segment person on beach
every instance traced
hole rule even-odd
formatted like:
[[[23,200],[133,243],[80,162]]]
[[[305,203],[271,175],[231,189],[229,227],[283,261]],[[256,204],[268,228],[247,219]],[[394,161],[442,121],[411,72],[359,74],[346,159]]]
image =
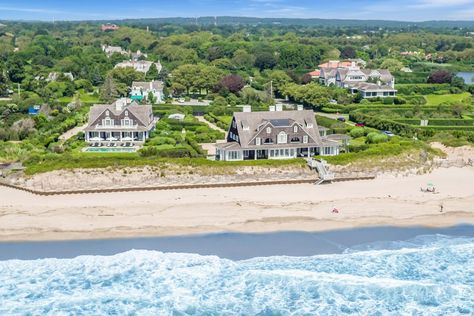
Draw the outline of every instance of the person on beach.
[[[332,211],[332,213],[338,214],[339,212],[339,210],[338,209],[334,207]]]

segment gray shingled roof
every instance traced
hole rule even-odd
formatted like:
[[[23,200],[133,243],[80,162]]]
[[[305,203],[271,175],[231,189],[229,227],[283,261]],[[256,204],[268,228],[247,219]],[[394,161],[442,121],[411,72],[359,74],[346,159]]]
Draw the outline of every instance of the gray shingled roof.
[[[90,108],[88,125],[86,129],[93,128],[93,123],[108,109],[113,116],[119,116],[126,110],[133,114],[137,119],[139,128],[143,128],[148,129],[153,124],[154,120],[153,113],[151,105],[140,105],[134,101],[128,105],[123,107],[121,111],[116,109],[116,101],[110,105],[106,104],[96,104]]]
[[[162,90],[163,88],[163,82],[161,81],[152,81],[150,82],[134,82],[132,83],[132,87],[137,87],[144,90],[150,90],[150,88],[157,90]]]
[[[310,110],[304,110],[300,111],[282,111],[248,112],[244,112],[234,113],[234,117],[236,120],[240,143],[243,148],[255,146],[249,145],[251,141],[256,134],[259,126],[275,120],[292,120],[298,123],[303,130],[313,139],[316,144],[322,144],[322,142],[316,121],[314,112]],[[311,128],[306,127],[308,124],[314,126]],[[244,126],[248,126],[248,129],[244,129]]]
[[[393,88],[389,85],[379,85],[374,83],[362,82],[350,82],[350,86],[352,89],[356,89],[364,91],[391,91],[396,92],[397,90]]]

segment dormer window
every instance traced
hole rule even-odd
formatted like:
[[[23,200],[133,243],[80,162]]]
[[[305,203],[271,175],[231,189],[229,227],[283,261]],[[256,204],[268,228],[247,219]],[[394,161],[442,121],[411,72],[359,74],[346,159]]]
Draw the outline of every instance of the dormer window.
[[[126,118],[122,120],[122,126],[128,126],[126,127],[131,126],[132,126],[132,121],[130,119]]]
[[[278,138],[277,140],[278,144],[286,144],[288,141],[288,137],[286,133],[285,132],[281,132],[278,134]]]
[[[308,137],[309,136],[305,135],[303,137],[303,143],[306,144],[308,143]]]
[[[103,121],[103,125],[109,127],[114,126],[114,122],[113,120],[109,118],[105,118]]]
[[[294,133],[297,133],[298,131],[298,126],[296,125],[294,125],[293,130]]]
[[[261,145],[261,138],[256,138],[256,144],[257,146]]]
[[[110,113],[107,109],[106,114],[106,116],[110,116]]]
[[[268,127],[267,126],[266,131],[267,134],[271,134],[271,129],[272,128]]]
[[[128,111],[125,111],[125,116],[128,116]]]

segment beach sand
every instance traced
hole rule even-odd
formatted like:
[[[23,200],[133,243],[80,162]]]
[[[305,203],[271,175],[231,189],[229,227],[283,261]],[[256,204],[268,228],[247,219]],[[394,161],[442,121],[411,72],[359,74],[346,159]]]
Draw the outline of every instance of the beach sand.
[[[80,195],[38,196],[0,186],[0,241],[92,239],[107,238],[186,235],[200,233],[230,232],[323,231],[336,229],[390,225],[395,226],[409,226],[444,227],[463,223],[474,224],[474,167],[460,168],[439,168],[429,174],[395,178],[389,177],[366,181],[343,182],[318,186],[308,184],[300,185],[252,186],[247,187],[97,194]],[[426,187],[428,183],[433,183],[439,194],[422,193],[419,187]],[[339,214],[331,213],[333,208],[338,208]]]

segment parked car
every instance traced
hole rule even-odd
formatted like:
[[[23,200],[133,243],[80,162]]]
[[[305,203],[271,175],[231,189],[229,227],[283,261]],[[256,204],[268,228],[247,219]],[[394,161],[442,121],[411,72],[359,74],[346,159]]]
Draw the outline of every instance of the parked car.
[[[381,132],[389,137],[394,137],[395,135],[390,131],[383,131]]]
[[[178,101],[178,103],[185,103],[185,99],[184,98],[180,98],[176,101]]]
[[[341,122],[346,122],[346,119],[344,117],[340,117],[336,119]]]
[[[365,127],[365,124],[361,123],[356,123],[355,126],[358,127]]]

